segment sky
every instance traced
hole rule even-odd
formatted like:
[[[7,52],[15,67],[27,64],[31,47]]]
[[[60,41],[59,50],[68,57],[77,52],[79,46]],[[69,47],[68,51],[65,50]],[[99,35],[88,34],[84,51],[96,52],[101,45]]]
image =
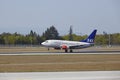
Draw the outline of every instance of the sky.
[[[120,33],[120,0],[0,0],[0,33],[7,32],[13,33],[15,32],[23,34],[27,34],[32,30],[41,35],[46,29],[53,25],[54,26],[55,26],[58,31],[60,35],[65,35],[69,33],[70,26],[72,26],[73,30],[73,33],[80,35],[89,34],[93,31],[92,30],[96,29],[98,30],[98,34],[102,34],[103,32],[104,31],[108,33]]]

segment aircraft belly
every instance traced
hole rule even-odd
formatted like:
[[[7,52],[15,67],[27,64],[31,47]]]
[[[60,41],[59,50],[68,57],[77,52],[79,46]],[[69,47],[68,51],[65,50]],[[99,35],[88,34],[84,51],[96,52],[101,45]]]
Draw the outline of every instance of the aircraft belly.
[[[71,46],[68,48],[73,49],[77,49],[86,48],[90,46],[88,45],[80,45],[76,46]]]

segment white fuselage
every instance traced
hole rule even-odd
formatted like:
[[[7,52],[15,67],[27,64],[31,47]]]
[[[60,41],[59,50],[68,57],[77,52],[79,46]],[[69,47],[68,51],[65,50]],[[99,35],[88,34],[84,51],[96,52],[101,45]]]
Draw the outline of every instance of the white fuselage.
[[[67,49],[77,49],[89,47],[94,44],[92,43],[83,42],[73,41],[59,40],[47,40],[41,44],[43,45],[43,46],[56,48],[60,48],[64,45],[67,46]]]

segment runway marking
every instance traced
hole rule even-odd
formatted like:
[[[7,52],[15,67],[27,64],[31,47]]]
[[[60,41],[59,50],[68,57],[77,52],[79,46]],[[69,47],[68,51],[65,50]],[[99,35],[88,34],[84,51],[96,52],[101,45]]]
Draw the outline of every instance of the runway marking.
[[[0,64],[0,66],[6,66],[10,65],[8,66],[12,65],[10,66],[15,65],[49,65],[62,64],[98,64],[102,63],[100,64],[105,63],[120,63],[120,61],[102,61],[104,62],[98,61],[93,62],[89,61],[91,62],[57,62],[43,63],[17,63],[13,64],[15,63],[5,64]]]
[[[0,52],[0,55],[58,55],[71,54],[120,54],[120,50],[114,51],[98,51],[92,50],[94,51],[88,50],[90,51],[85,50],[87,51],[82,51],[70,53],[58,52],[12,52],[14,53],[6,52],[4,53]]]
[[[13,73],[0,73],[0,80],[120,80],[120,71],[79,71],[77,72],[29,72]]]

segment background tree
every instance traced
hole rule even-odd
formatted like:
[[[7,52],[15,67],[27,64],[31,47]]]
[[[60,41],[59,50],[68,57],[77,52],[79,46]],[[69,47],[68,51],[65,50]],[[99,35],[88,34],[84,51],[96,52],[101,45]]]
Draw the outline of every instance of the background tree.
[[[95,44],[98,45],[107,45],[107,40],[105,36],[101,34],[100,35],[96,35],[95,40]]]
[[[51,28],[47,28],[47,29],[43,34],[43,38],[48,39],[59,39],[59,34],[57,30],[54,26],[49,27]]]
[[[37,41],[41,39],[39,39],[40,37],[36,34],[38,33],[34,32],[31,30],[29,34],[25,36],[28,37],[28,40],[31,45],[40,44],[38,42],[40,41]]]
[[[70,26],[69,35],[69,40],[72,41],[73,39],[73,34],[72,36],[73,33],[72,26]]]
[[[105,40],[106,42],[104,43],[110,46],[111,42],[111,38],[109,37],[111,37],[109,33],[108,35],[107,32],[103,31],[104,38],[107,40]]]

